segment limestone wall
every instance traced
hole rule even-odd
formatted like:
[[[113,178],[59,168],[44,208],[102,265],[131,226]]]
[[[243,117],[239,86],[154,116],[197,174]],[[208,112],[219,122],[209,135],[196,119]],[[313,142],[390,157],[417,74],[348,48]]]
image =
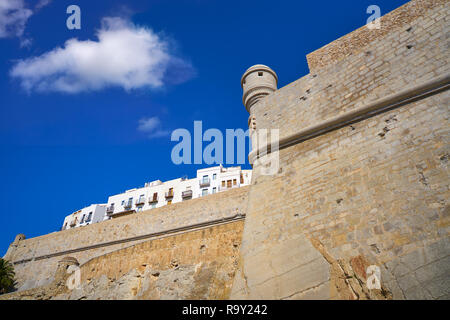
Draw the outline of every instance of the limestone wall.
[[[366,25],[307,55],[307,59],[310,70],[314,70],[331,65],[351,55],[357,54],[363,51],[365,47],[376,39],[381,39],[386,36],[404,28],[404,26],[409,24],[415,20],[427,15],[428,10],[437,6],[445,4],[445,0],[428,0],[424,1],[411,1],[391,12],[386,14],[382,18],[381,28],[368,29]],[[437,17],[431,16],[432,20]]]
[[[236,268],[243,226],[243,220],[214,226],[201,230],[192,231],[159,239],[151,240],[93,258],[80,266],[81,276],[81,282],[80,287],[70,290],[66,287],[67,276],[65,270],[61,272],[53,271],[56,276],[54,281],[49,285],[1,296],[0,299],[56,299],[73,300],[122,299],[227,299],[230,293]]]
[[[302,299],[314,298],[325,299],[450,299],[450,247],[449,239],[450,211],[450,184],[448,163],[450,151],[449,91],[442,91],[419,97],[396,108],[283,149],[280,153],[280,171],[274,176],[260,176],[258,166],[254,168],[240,258],[240,269],[236,276],[231,298]],[[361,53],[349,54],[322,66],[305,77],[275,92],[251,107],[259,128],[280,128],[282,137],[414,84],[449,73],[448,36],[449,4],[444,1],[411,1],[409,8],[426,5],[422,15],[404,23],[359,49]],[[382,290],[368,290],[366,269],[370,265],[380,266]]]
[[[176,232],[184,232],[182,228],[201,228],[208,227],[208,223],[218,223],[222,220],[230,220],[245,216],[247,204],[248,187],[243,187],[216,194],[138,213],[83,227],[66,230],[30,239],[20,240],[16,246],[11,246],[7,253],[5,258],[14,263],[19,290],[24,290],[48,284],[52,282],[56,265],[61,258],[68,255],[75,257],[82,264],[95,257],[124,248],[149,239],[149,237],[160,237],[165,235],[165,230],[169,236]]]

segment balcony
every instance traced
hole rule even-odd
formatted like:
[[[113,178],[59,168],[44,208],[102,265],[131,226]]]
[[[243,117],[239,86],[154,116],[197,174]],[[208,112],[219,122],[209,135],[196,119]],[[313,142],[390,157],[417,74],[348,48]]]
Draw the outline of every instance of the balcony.
[[[125,202],[123,206],[124,209],[117,208],[120,210],[115,210],[113,205],[112,205],[109,207],[107,207],[107,216],[109,217],[113,217],[113,218],[136,212],[132,209],[133,201],[130,199]],[[138,203],[138,201],[135,202]]]
[[[169,198],[173,198],[174,194],[173,191],[170,191],[165,193],[165,197],[166,199]]]
[[[124,210],[115,212],[107,213],[107,216],[110,217],[114,218],[130,214],[135,213],[135,210],[133,209],[126,209]]]
[[[153,197],[149,197],[149,204],[156,203],[158,202],[158,198],[157,194],[154,194]]]
[[[204,178],[199,181],[200,186],[201,188],[205,187],[209,187],[210,185],[210,181],[209,176],[208,178]]]
[[[73,220],[72,220],[70,224],[70,227],[75,227],[77,223],[77,219]]]
[[[140,197],[138,200],[137,199],[135,204],[137,205],[141,205],[145,204],[145,197]]]
[[[132,207],[132,201],[128,200],[130,201],[125,202],[124,207],[125,208],[127,209]]]
[[[185,190],[187,191],[183,191],[182,194],[182,198],[184,199],[188,198],[192,198],[193,192],[192,190]]]

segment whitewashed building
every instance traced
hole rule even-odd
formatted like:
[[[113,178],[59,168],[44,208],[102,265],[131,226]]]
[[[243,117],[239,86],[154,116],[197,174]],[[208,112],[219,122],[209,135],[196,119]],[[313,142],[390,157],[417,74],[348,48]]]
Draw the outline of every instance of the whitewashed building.
[[[83,226],[98,222],[103,221],[106,214],[106,204],[93,204],[89,206],[79,210],[71,214],[64,219],[62,230]]]
[[[158,180],[147,183],[141,188],[128,190],[123,193],[109,197],[107,206],[105,219],[108,219],[143,211],[204,196],[215,193],[225,191],[229,189],[251,184],[251,170],[241,170],[241,167],[235,167],[225,168],[221,165],[219,166],[197,170],[197,177],[192,179],[180,178],[164,182]]]
[[[147,183],[142,187],[128,190],[123,193],[115,195],[109,197],[106,205],[93,205],[75,212],[67,217],[64,221],[63,229],[80,226],[126,215],[144,211],[192,199],[201,197],[239,187],[249,185],[251,181],[252,170],[241,170],[241,166],[225,168],[221,165],[219,166],[197,170],[197,177],[192,179],[180,178],[164,182],[157,180]],[[87,218],[92,211],[91,219]],[[93,206],[97,206],[95,210],[93,210]]]
[[[241,167],[235,167],[225,168],[221,166],[216,167],[208,168],[197,170],[197,177],[199,184],[200,192],[199,197],[237,187],[248,185],[251,183],[251,170],[241,170]]]

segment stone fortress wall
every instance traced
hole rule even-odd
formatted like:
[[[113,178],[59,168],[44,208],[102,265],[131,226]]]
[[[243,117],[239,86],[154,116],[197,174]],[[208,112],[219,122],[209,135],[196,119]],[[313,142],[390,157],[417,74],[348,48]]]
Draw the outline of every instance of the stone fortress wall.
[[[110,298],[133,299],[167,299],[188,298],[211,299],[413,299],[417,298],[449,299],[450,278],[449,243],[449,173],[448,164],[450,151],[449,96],[449,6],[446,0],[414,0],[381,18],[381,30],[359,29],[308,55],[311,73],[255,102],[251,100],[251,127],[258,129],[280,129],[280,167],[277,174],[270,176],[261,175],[261,165],[255,163],[251,186],[233,190],[85,227],[13,242],[5,257],[15,263],[21,291],[0,297],[4,299],[103,299]],[[77,258],[82,271],[82,287],[69,293],[56,283],[61,280],[60,260],[67,256]],[[381,290],[368,290],[366,268],[376,264],[381,270]],[[268,157],[253,150],[249,158]]]
[[[227,223],[214,225],[207,228],[194,230],[156,239],[146,241],[96,257],[79,266],[81,277],[81,285],[73,290],[69,289],[66,284],[70,275],[67,271],[67,264],[61,269],[61,264],[67,261],[73,264],[76,260],[67,257],[59,260],[57,264],[50,266],[53,270],[53,281],[41,286],[0,296],[0,299],[61,299],[65,300],[132,299],[225,299],[229,298],[236,268],[244,220],[237,220]]]
[[[450,45],[449,30],[450,7],[448,1],[425,0],[411,2],[381,18],[381,31],[362,28],[309,55],[310,74],[274,92],[252,106],[250,111],[255,129],[280,129],[279,171],[275,176],[261,175],[262,166],[254,165],[239,266],[231,297],[239,299],[364,299],[368,298],[395,299],[450,299],[449,186],[450,125],[449,120]],[[381,270],[382,290],[366,290],[366,270],[369,265],[377,265]],[[250,157],[255,159],[258,151],[252,150]],[[260,153],[261,160],[268,156]]]
[[[49,285],[54,279],[54,274],[59,261],[67,256],[76,258],[81,265],[94,258],[153,239],[177,237],[177,235],[203,229],[215,228],[223,224],[233,224],[244,219],[246,210],[248,187],[242,187],[205,197],[150,210],[83,227],[61,231],[30,239],[16,240],[10,247],[5,256],[6,259],[14,263],[19,291]],[[114,263],[107,264],[112,268],[117,267]],[[226,250],[220,253],[226,254]]]

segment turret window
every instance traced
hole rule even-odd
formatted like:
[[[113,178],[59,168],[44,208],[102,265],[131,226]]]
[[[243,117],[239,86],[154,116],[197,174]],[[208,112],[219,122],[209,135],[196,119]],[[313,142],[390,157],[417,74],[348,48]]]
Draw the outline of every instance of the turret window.
[[[262,77],[263,76],[263,72],[258,72],[258,76]]]

